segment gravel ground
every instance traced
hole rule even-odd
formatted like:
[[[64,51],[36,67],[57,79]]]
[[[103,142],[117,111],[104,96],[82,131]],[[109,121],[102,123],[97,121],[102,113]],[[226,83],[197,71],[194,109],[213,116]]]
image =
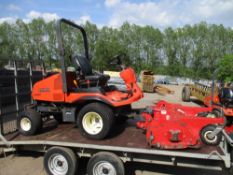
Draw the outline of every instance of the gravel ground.
[[[11,154],[5,157],[0,158],[0,175],[15,175],[13,174],[22,175],[44,175],[45,173],[43,166],[43,155],[39,153],[27,153],[23,152],[15,154]],[[151,164],[133,163],[128,163],[125,165],[126,171],[126,175],[171,175],[169,174],[176,175],[186,175],[190,173],[193,175],[209,175],[207,174],[215,175],[219,175],[223,173],[218,172],[199,170],[195,169],[175,167],[156,165]],[[176,93],[172,94],[162,95],[151,93],[145,93],[145,98],[140,101],[133,104],[133,108],[142,108],[153,104],[160,100],[165,100],[174,103],[179,103],[192,106],[198,106],[198,104],[191,102],[187,103],[181,102],[181,94],[182,86],[167,86]],[[78,174],[85,175],[85,170],[86,164],[88,160],[83,158],[80,162],[79,167]]]
[[[152,104],[159,102],[157,101],[164,100],[173,103],[178,103],[183,105],[194,106],[198,106],[198,104],[193,102],[183,102],[181,98],[181,94],[183,86],[169,85],[168,87],[168,85],[164,87],[166,87],[175,92],[173,93],[175,94],[166,94],[166,95],[155,93],[144,93],[144,98],[140,100],[137,102],[133,103],[133,108],[144,108],[149,105],[154,105]]]

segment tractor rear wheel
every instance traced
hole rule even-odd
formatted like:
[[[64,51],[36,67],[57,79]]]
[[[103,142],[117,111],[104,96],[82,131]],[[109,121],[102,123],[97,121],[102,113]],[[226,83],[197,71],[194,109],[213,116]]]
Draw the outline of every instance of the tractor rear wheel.
[[[33,135],[40,131],[42,127],[42,119],[40,114],[34,110],[32,109],[28,110],[26,110],[20,114],[17,118],[17,127],[19,131],[22,135]]]
[[[190,94],[190,88],[188,86],[184,86],[186,87],[183,87],[182,92],[182,101],[187,102],[191,101],[190,100],[190,96],[191,92]]]
[[[222,136],[221,133],[218,133],[215,137],[211,138],[209,135],[216,129],[216,126],[212,125],[207,125],[209,126],[205,126],[201,131],[200,135],[201,139],[204,144],[209,145],[215,146],[219,144],[221,140]]]
[[[77,119],[77,123],[79,127],[81,134],[88,138],[93,139],[99,140],[105,138],[109,133],[113,125],[114,121],[114,115],[112,109],[106,105],[99,103],[90,103],[83,107],[78,114]]]

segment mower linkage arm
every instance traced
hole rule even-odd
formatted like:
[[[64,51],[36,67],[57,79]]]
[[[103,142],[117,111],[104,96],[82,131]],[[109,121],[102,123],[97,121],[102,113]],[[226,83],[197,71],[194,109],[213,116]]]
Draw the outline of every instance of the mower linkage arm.
[[[224,129],[227,123],[227,119],[225,118],[224,117],[225,121],[224,119],[224,124],[220,126],[217,126],[215,130],[211,133],[210,133],[209,137],[212,138],[213,138],[221,132],[225,138],[226,140],[230,145],[231,146],[233,147],[233,139],[226,133],[225,129]]]
[[[233,147],[233,142],[232,138],[228,135],[224,129],[222,131],[223,136],[225,137],[227,141],[230,145],[231,146]]]

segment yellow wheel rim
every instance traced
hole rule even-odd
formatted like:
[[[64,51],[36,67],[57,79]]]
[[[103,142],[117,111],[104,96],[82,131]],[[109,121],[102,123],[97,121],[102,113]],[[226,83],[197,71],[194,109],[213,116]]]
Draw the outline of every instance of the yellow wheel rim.
[[[103,120],[102,118],[98,113],[94,112],[89,112],[85,114],[83,118],[82,123],[84,129],[88,134],[95,135],[99,134],[102,131],[103,127]]]

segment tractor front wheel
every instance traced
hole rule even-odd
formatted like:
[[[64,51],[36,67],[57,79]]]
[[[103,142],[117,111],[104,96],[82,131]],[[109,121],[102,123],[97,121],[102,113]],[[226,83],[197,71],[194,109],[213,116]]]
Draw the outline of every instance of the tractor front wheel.
[[[91,139],[94,139],[99,140],[104,138],[107,136],[113,125],[114,119],[114,115],[112,109],[106,105],[99,103],[90,103],[83,107],[79,113],[78,114],[77,119],[77,123],[79,127],[81,134]]]
[[[33,135],[41,130],[42,126],[42,119],[40,114],[34,110],[27,110],[23,112],[17,117],[17,127],[19,131],[22,135]]]

